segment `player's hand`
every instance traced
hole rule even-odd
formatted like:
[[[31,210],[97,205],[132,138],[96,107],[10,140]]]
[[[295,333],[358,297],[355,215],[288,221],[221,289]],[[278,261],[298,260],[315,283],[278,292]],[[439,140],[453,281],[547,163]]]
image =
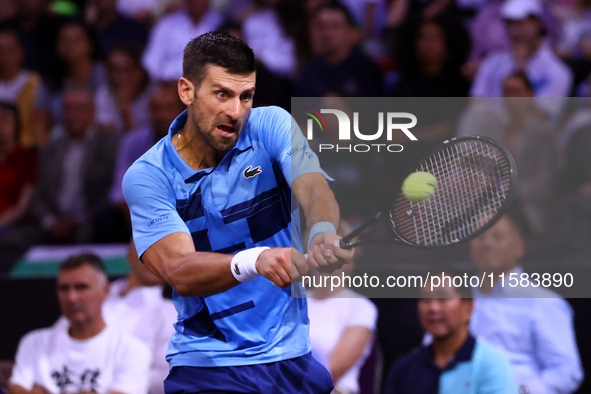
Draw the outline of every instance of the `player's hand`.
[[[308,264],[304,256],[299,252],[293,248],[272,248],[264,251],[259,255],[256,264],[257,271],[264,277],[269,280],[275,285],[279,287],[285,288],[300,280],[302,276],[307,274],[309,269]]]
[[[353,258],[354,251],[340,248],[338,244],[341,237],[329,231],[317,235],[312,239],[307,256],[307,260],[310,266],[322,272],[332,272],[342,267],[342,266]]]

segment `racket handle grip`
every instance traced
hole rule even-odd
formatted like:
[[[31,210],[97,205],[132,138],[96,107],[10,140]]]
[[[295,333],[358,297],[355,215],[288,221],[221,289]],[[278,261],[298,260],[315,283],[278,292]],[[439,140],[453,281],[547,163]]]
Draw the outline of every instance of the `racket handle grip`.
[[[336,240],[335,239],[334,244],[336,247],[340,247],[342,249],[352,249],[353,247],[353,245],[348,243],[342,239],[338,240]],[[307,253],[303,256],[307,259],[308,257],[308,253]]]
[[[343,239],[339,239],[341,240],[335,240],[335,246],[337,246],[341,248],[342,249],[352,249],[354,246],[354,244],[348,242]]]

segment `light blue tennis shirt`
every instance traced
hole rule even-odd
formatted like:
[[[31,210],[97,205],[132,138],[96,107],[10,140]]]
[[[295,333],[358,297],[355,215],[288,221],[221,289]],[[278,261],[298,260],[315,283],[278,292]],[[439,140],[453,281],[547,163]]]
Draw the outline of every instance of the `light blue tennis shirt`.
[[[195,171],[180,157],[170,139],[183,128],[187,119],[187,110],[178,116],[171,125],[168,136],[162,139],[132,165],[123,178],[123,192],[130,209],[135,243],[140,256],[154,243],[172,233],[183,232],[191,235],[197,251],[231,253],[258,246],[291,247],[293,226],[293,246],[302,251],[297,204],[291,208],[291,182],[302,174],[317,172],[327,176],[320,168],[318,159],[289,113],[279,107],[261,107],[252,110],[235,147],[228,152],[216,167]],[[261,276],[221,293],[204,297],[181,297],[173,290],[173,300],[178,313],[178,320],[166,354],[171,366],[222,366],[255,364],[279,361],[304,355],[311,350],[308,334],[307,304],[305,298],[291,298],[292,288],[280,289]],[[299,282],[293,290],[300,294],[305,291]]]

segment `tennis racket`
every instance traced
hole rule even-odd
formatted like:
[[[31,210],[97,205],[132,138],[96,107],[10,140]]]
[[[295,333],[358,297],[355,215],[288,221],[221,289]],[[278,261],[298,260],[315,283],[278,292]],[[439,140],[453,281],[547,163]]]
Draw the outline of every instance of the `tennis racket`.
[[[348,235],[340,240],[340,248],[348,249],[372,242],[391,242],[392,238],[376,241],[351,241],[379,218],[385,216],[389,219],[394,235],[394,241],[420,248],[437,248],[455,245],[470,240],[490,227],[500,218],[510,201],[517,174],[514,160],[509,151],[497,141],[483,137],[465,137],[446,140],[418,163],[413,172],[422,171],[431,173],[438,179],[435,193],[427,199],[419,202],[410,201],[401,192],[391,198],[386,207],[377,211]]]

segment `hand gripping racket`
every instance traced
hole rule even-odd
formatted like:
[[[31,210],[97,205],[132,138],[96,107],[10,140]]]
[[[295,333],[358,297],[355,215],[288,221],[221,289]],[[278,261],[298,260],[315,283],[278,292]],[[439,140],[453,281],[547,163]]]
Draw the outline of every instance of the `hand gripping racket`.
[[[394,241],[421,248],[434,248],[450,246],[470,240],[494,224],[501,216],[511,197],[517,174],[515,163],[509,151],[497,141],[483,137],[465,137],[446,140],[418,163],[413,172],[422,171],[432,173],[437,179],[436,191],[431,197],[419,202],[410,201],[400,192],[391,199],[386,207],[377,211],[352,232],[340,240],[340,248],[348,249],[372,242],[391,242],[393,239],[374,241],[350,241],[381,217],[388,216],[394,235]]]

